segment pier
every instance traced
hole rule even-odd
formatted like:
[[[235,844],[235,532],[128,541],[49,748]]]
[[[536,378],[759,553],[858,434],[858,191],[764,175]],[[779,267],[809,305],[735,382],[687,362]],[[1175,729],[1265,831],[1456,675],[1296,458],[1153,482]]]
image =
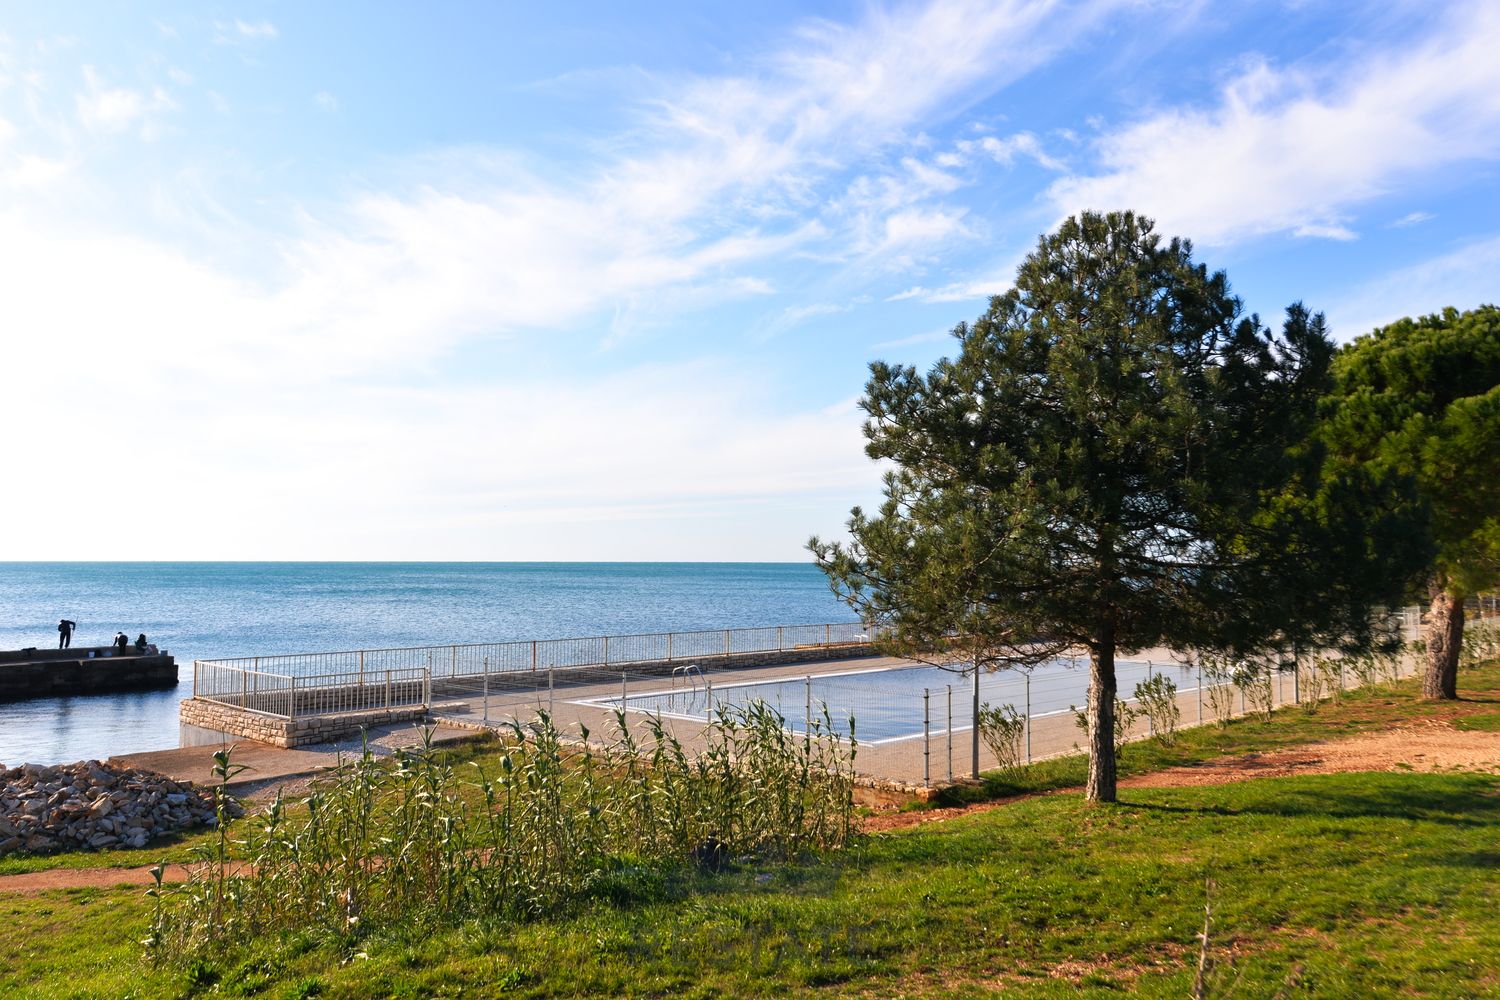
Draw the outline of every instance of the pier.
[[[168,652],[138,655],[132,650],[123,655],[112,646],[59,649],[31,648],[0,652],[0,701],[7,702],[36,698],[163,689],[175,686],[178,681],[176,661]]]

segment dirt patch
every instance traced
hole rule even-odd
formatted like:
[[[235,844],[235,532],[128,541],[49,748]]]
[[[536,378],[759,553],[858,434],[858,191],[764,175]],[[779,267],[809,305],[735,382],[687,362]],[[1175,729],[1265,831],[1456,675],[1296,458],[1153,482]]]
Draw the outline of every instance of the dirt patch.
[[[124,886],[148,887],[155,882],[150,872],[154,866],[70,869],[58,868],[37,872],[0,876],[0,893],[8,892],[30,894],[63,889],[106,889]],[[167,883],[187,882],[192,866],[181,864],[167,864],[162,880]],[[232,864],[230,868],[231,874],[239,874],[244,870],[242,865]]]
[[[1121,788],[1163,788],[1213,785],[1238,781],[1303,774],[1409,770],[1430,771],[1459,769],[1500,773],[1500,733],[1456,729],[1446,721],[1423,721],[1380,732],[1363,734],[1342,740],[1314,743],[1292,750],[1250,754],[1178,767],[1120,780]]]

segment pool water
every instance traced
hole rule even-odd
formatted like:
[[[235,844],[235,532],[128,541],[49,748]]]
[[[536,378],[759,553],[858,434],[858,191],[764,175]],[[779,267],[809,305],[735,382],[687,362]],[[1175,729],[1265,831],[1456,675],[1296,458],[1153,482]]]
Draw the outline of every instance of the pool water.
[[[971,728],[973,674],[937,666],[920,665],[821,674],[771,681],[714,684],[714,677],[678,679],[671,688],[624,695],[625,710],[673,718],[706,720],[711,707],[744,706],[759,700],[783,715],[787,729],[800,733],[808,729],[810,719],[822,722],[825,710],[835,732],[848,734],[852,717],[859,742],[875,744],[920,737],[925,729],[933,734]],[[1035,666],[1028,674],[1020,669],[985,673],[980,676],[980,701],[995,706],[1010,704],[1023,714],[1028,703],[1033,718],[1066,712],[1084,704],[1089,684],[1086,662],[1061,658]],[[1149,667],[1145,661],[1116,661],[1118,689],[1126,695],[1153,670],[1170,672],[1182,693],[1197,687],[1189,677],[1178,677],[1176,665]],[[618,696],[590,700],[589,704],[618,708],[623,700]]]

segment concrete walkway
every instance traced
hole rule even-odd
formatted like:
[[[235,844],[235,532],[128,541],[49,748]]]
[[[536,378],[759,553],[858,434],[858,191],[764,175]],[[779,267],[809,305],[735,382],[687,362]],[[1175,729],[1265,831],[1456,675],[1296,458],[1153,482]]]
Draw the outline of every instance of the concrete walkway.
[[[234,747],[230,763],[246,767],[226,784],[229,789],[241,797],[269,790],[297,779],[310,777],[360,753],[364,743],[356,738],[337,743],[321,744],[295,749],[280,748],[243,739],[202,745],[121,755],[109,758],[112,763],[152,770],[178,781],[189,781],[201,787],[215,786],[213,754],[225,747]],[[370,730],[368,735],[370,748],[377,756],[390,756],[396,749],[420,746],[424,740],[422,728],[410,725],[393,725]],[[443,745],[474,739],[477,734],[473,730],[439,726],[433,729],[431,739],[434,744]]]

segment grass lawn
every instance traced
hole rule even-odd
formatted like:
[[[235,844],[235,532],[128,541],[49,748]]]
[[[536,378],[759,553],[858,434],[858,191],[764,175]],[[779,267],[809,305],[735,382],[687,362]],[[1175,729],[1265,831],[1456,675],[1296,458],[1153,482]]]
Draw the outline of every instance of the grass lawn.
[[[1194,789],[1132,791],[1118,807],[1089,808],[1075,795],[1046,796],[973,816],[872,838],[842,857],[790,868],[747,868],[720,876],[692,876],[628,905],[596,903],[570,916],[518,926],[473,925],[426,934],[422,928],[368,938],[348,947],[310,939],[261,944],[193,966],[149,967],[140,958],[148,911],[138,891],[85,891],[0,897],[0,995],[50,997],[235,995],[364,997],[517,995],[768,996],[822,987],[832,994],[964,996],[1004,986],[1020,996],[1188,995],[1207,878],[1215,881],[1213,951],[1222,985],[1239,980],[1234,996],[1269,996],[1290,983],[1290,994],[1351,997],[1499,995],[1500,914],[1493,905],[1500,868],[1500,778],[1485,775],[1400,773],[1309,776]]]
[[[1306,775],[1191,789],[1127,790],[1119,806],[1088,808],[1075,793],[1032,798],[991,811],[868,838],[846,854],[793,866],[749,866],[721,875],[643,881],[636,899],[591,903],[565,915],[521,925],[481,924],[384,932],[347,943],[311,937],[247,943],[234,952],[154,968],[141,958],[149,911],[139,889],[0,896],[0,997],[331,996],[786,996],[817,988],[831,995],[978,996],[1001,988],[1023,997],[1186,996],[1192,982],[1207,879],[1213,879],[1215,994],[1239,996],[1500,996],[1500,777],[1467,773]],[[1500,667],[1462,674],[1467,703],[1423,706],[1403,690],[1366,692],[1311,715],[1290,709],[1274,719],[1185,734],[1175,748],[1135,747],[1126,752],[1126,771],[1337,736],[1440,714],[1485,725],[1500,695]],[[1066,761],[1041,765],[1011,782],[988,781],[987,793],[1069,784]]]

